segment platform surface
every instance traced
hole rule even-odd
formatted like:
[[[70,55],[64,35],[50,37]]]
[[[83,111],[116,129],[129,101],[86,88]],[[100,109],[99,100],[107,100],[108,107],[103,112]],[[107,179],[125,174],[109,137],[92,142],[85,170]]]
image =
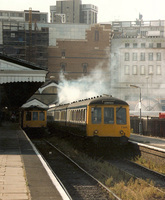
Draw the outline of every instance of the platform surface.
[[[152,146],[160,148],[165,149],[165,138],[160,138],[154,137],[144,136],[139,134],[135,134],[131,133],[130,140],[131,141],[133,141],[141,143]]]
[[[13,124],[8,122],[4,122],[0,127],[0,200],[60,200],[65,199],[65,193],[59,185],[55,185],[50,177],[47,171],[36,154],[29,141],[22,130],[21,130],[17,124]]]

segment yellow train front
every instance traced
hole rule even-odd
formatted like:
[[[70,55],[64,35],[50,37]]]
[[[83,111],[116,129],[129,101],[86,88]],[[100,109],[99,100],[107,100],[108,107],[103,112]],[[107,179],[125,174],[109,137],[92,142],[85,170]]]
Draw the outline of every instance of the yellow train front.
[[[60,106],[56,106],[53,111],[54,117],[54,121],[62,126],[67,127],[68,132],[81,136],[94,139],[94,141],[107,141],[111,140],[115,143],[122,144],[126,144],[130,136],[130,126],[129,105],[125,101],[115,98],[111,96],[100,96],[100,97],[83,100],[71,103],[66,105]]]
[[[31,106],[31,107],[23,109],[22,112],[22,120],[21,124],[23,129],[38,128],[45,128],[47,125],[47,111],[45,109],[35,106]]]
[[[127,142],[130,135],[130,127],[129,110],[128,106],[124,102],[120,102],[119,100],[115,101],[102,101],[98,102],[98,104],[95,108],[94,104],[90,104],[88,108],[89,109],[88,122],[87,130],[88,136],[97,136],[102,139],[112,138],[111,139],[112,141],[116,143],[122,143],[122,144]],[[108,105],[108,103],[113,103],[113,105]]]

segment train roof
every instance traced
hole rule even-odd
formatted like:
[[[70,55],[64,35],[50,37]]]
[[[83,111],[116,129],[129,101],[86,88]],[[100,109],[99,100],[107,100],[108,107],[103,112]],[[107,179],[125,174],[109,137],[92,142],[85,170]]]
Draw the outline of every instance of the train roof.
[[[23,108],[23,110],[28,111],[37,111],[35,110],[39,111],[43,111],[48,109],[42,107],[36,106],[32,106],[34,105],[30,106],[25,108]]]
[[[99,105],[103,104],[106,105],[104,104],[109,105],[118,105],[116,104],[128,105],[128,103],[124,101],[114,97],[110,96],[98,96],[100,97],[95,97],[83,100],[78,100],[80,101],[73,102],[67,106],[68,108],[75,107],[83,106],[92,105],[99,104]]]
[[[99,105],[97,104],[102,105],[128,105],[128,103],[120,99],[110,96],[98,96],[100,97],[96,96],[98,97],[94,97],[86,99],[81,100],[66,104],[60,105],[56,105],[55,107],[48,109],[50,110],[54,110],[52,109],[59,110],[64,110],[68,108],[72,108],[83,107],[90,105]]]
[[[20,109],[27,109],[25,110],[30,109],[35,109],[33,108],[37,109],[35,108],[46,110],[48,109],[48,105],[47,105],[39,100],[35,98],[33,99],[32,99],[28,101],[20,107],[22,108]]]

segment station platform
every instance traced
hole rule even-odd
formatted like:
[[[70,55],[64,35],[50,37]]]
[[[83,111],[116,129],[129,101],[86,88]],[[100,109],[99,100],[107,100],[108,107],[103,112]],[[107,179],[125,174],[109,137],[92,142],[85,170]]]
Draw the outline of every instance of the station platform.
[[[45,161],[41,159],[41,155],[37,152],[29,140],[26,136],[23,130],[19,128],[18,124],[8,122],[4,122],[0,127],[0,200],[56,200],[69,199],[65,191],[59,182],[49,168]]]
[[[158,148],[165,149],[165,139],[161,138],[153,137],[146,136],[138,134],[135,134],[131,133],[131,135],[129,139],[131,141],[132,141],[144,144],[151,146],[153,146]]]

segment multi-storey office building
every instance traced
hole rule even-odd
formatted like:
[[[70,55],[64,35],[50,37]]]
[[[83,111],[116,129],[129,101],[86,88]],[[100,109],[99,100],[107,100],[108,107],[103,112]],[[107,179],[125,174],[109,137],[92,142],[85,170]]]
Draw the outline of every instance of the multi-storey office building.
[[[32,22],[36,22],[47,23],[48,21],[48,13],[44,12],[36,11],[29,9],[30,10],[18,11],[12,11],[4,10],[0,10],[0,21],[10,21],[25,22],[29,22],[29,13],[31,10],[31,16]]]
[[[59,21],[59,17],[58,14],[65,14],[66,22],[67,23],[79,23],[80,21],[80,8],[81,0],[71,0],[67,1],[56,1],[56,9],[57,15],[55,16],[56,18],[55,20],[56,22],[61,22],[61,18],[60,17],[60,21]]]
[[[48,26],[45,25],[47,24],[42,24],[46,26],[45,27],[40,24],[36,24],[36,23],[31,24],[31,28],[29,30],[29,23],[24,22],[4,21],[0,23],[0,53],[6,54],[6,55],[14,57],[32,62],[37,64],[42,67],[47,68],[47,58],[48,60],[47,50],[49,43],[49,31]]]
[[[120,96],[120,98],[131,101],[132,100],[139,100],[139,89],[134,88],[130,88],[130,84],[135,85],[141,88],[142,97],[143,101],[142,108],[144,110],[155,110],[164,109],[165,87],[165,83],[164,79],[165,75],[165,34],[164,30],[165,20],[158,20],[156,21],[150,21],[122,22],[112,22],[112,28],[114,32],[114,36],[112,40],[111,47],[111,71],[113,75],[111,78],[111,83],[115,94]]]
[[[82,4],[81,7],[81,13],[80,17],[81,21],[79,22],[83,23],[88,24],[93,24],[97,23],[97,18],[98,8],[96,6],[89,4]]]
[[[98,9],[96,6],[89,4],[83,4],[82,5],[81,0],[69,0],[65,1],[61,0],[63,1],[56,1],[56,6],[50,6],[50,14],[51,12],[50,19],[51,23],[78,23],[93,24],[97,23],[97,17]]]

